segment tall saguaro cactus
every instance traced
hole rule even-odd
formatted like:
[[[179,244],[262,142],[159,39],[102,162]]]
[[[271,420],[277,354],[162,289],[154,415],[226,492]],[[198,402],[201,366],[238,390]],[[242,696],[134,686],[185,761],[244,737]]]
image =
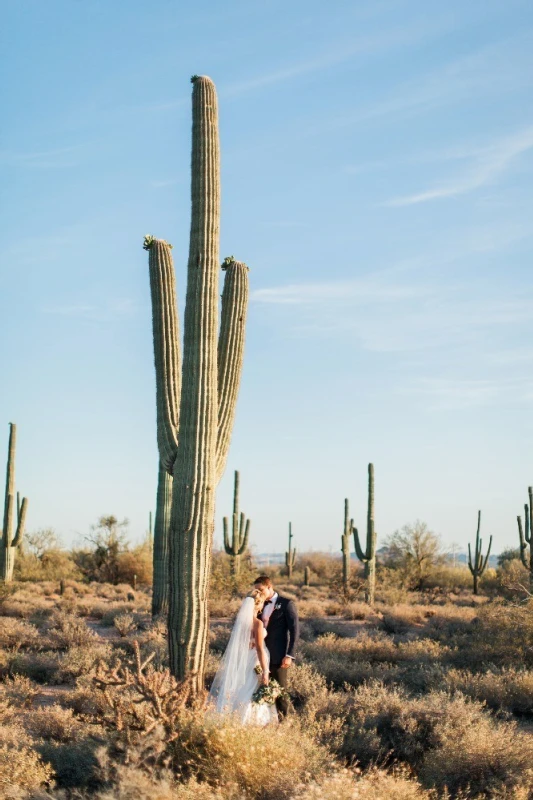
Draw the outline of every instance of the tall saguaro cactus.
[[[296,557],[296,549],[292,547],[292,541],[293,537],[292,530],[292,524],[293,523],[289,522],[288,550],[285,554],[285,562],[287,570],[287,574],[290,579],[295,565]]]
[[[522,525],[522,521],[521,516],[517,516],[519,534],[520,550],[520,558],[525,568],[529,570],[530,591],[533,593],[533,486],[528,487],[529,505],[526,503],[524,506],[524,515],[525,531]]]
[[[0,566],[0,577],[5,583],[12,582],[17,548],[20,544],[23,536],[28,503],[24,497],[21,504],[19,495],[15,496],[15,464],[16,442],[16,425],[10,422],[10,429],[6,475],[5,501],[4,505],[3,526],[1,537]],[[14,537],[13,535],[13,520],[16,509],[17,523]]]
[[[208,630],[207,596],[215,511],[215,489],[225,467],[234,418],[243,359],[245,322],[248,298],[248,267],[231,256],[223,262],[225,277],[222,298],[220,331],[217,342],[220,200],[220,178],[217,98],[214,84],[209,78],[194,76],[192,99],[193,120],[192,141],[191,222],[184,325],[183,364],[179,349],[174,273],[170,244],[147,236],[144,245],[149,252],[156,381],[158,444],[161,463],[172,476],[172,506],[169,530],[169,651],[171,672],[179,679],[190,678],[194,689],[200,691],[203,687]]]
[[[231,538],[229,531],[229,521],[227,517],[223,517],[223,523],[224,545],[225,551],[230,557],[230,572],[233,579],[239,574],[240,568],[240,558],[246,550],[248,546],[250,525],[250,519],[247,520],[244,513],[239,514],[239,472],[235,470],[234,479],[234,495]]]
[[[367,529],[366,546],[365,550],[362,549],[357,528],[353,528],[355,552],[359,560],[364,563],[364,575],[366,580],[365,599],[369,605],[374,605],[375,595],[376,550],[376,546],[377,536],[375,531],[374,518],[374,466],[370,463],[368,466],[368,494],[367,517]]]
[[[346,596],[349,589],[350,573],[350,559],[351,561],[350,551],[351,535],[354,530],[353,519],[350,519],[349,514],[349,500],[345,498],[344,511],[344,531],[341,540],[342,564],[342,582],[343,590]]]
[[[470,542],[468,545],[468,565],[473,578],[473,592],[476,596],[478,593],[478,580],[483,574],[487,566],[491,548],[492,540],[492,535],[490,536],[488,548],[485,558],[483,558],[482,551],[483,547],[480,535],[481,512],[479,509],[478,514],[478,520],[474,558],[472,561],[472,556]]]

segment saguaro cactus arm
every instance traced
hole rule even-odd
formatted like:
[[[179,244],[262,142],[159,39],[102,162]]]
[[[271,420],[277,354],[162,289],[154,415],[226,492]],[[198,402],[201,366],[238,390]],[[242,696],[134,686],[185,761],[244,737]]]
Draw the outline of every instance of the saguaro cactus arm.
[[[28,503],[27,498],[23,498],[17,520],[17,526],[15,536],[13,540],[13,546],[18,547],[22,539],[25,527],[25,522],[27,513]]]
[[[236,261],[232,256],[225,259],[222,265],[225,275],[222,297],[221,318],[218,345],[218,417],[216,478],[218,482],[223,473],[226,463],[234,420],[243,362],[245,338],[245,328],[249,291],[248,268],[243,262]]]
[[[175,275],[170,245],[166,242],[146,235],[143,247],[149,251],[149,267],[152,307],[152,319],[156,381],[157,437],[160,460],[165,469],[172,475],[178,445],[179,419],[179,407],[181,388],[181,362],[179,338],[179,326],[176,302]]]
[[[525,534],[522,523],[522,519],[520,515],[517,516],[517,520],[519,533],[520,549],[520,556],[522,563],[526,569],[530,569],[530,560],[527,551],[531,543],[531,533],[529,519],[529,508],[527,503],[524,507],[525,515]]]
[[[470,543],[468,545],[468,553],[469,557],[468,564],[471,574],[475,577],[480,577],[485,570],[489,559],[492,542],[492,535],[490,536],[488,550],[484,559],[482,553],[483,545],[482,540],[480,537],[480,531],[481,511],[478,511],[478,521],[474,559],[472,559],[472,555]]]

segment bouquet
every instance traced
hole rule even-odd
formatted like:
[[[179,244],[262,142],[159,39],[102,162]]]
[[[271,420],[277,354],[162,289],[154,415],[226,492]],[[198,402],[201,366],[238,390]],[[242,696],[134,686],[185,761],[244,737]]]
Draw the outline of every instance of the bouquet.
[[[286,693],[276,680],[271,680],[268,685],[261,685],[254,693],[252,697],[252,702],[259,705],[273,705],[277,699]]]

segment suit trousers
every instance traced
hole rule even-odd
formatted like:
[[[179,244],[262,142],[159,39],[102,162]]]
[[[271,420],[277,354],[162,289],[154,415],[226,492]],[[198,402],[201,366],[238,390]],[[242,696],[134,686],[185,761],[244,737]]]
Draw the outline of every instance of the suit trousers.
[[[287,690],[288,682],[288,668],[284,668],[280,665],[270,664],[270,678],[277,681],[283,689]],[[276,700],[276,706],[280,721],[286,716],[289,710],[290,704],[289,700],[287,696],[282,696]]]

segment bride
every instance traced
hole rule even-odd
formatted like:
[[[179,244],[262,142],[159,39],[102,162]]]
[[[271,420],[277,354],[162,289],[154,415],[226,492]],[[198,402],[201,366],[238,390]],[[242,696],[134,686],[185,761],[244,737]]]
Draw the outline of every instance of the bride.
[[[210,690],[208,700],[208,708],[215,713],[233,715],[244,724],[266,725],[279,722],[275,705],[257,704],[252,702],[252,696],[261,684],[269,685],[269,654],[264,642],[267,634],[263,623],[257,616],[265,603],[260,589],[254,589],[243,601],[235,622],[228,644]],[[257,670],[258,664],[262,671],[260,675]]]

